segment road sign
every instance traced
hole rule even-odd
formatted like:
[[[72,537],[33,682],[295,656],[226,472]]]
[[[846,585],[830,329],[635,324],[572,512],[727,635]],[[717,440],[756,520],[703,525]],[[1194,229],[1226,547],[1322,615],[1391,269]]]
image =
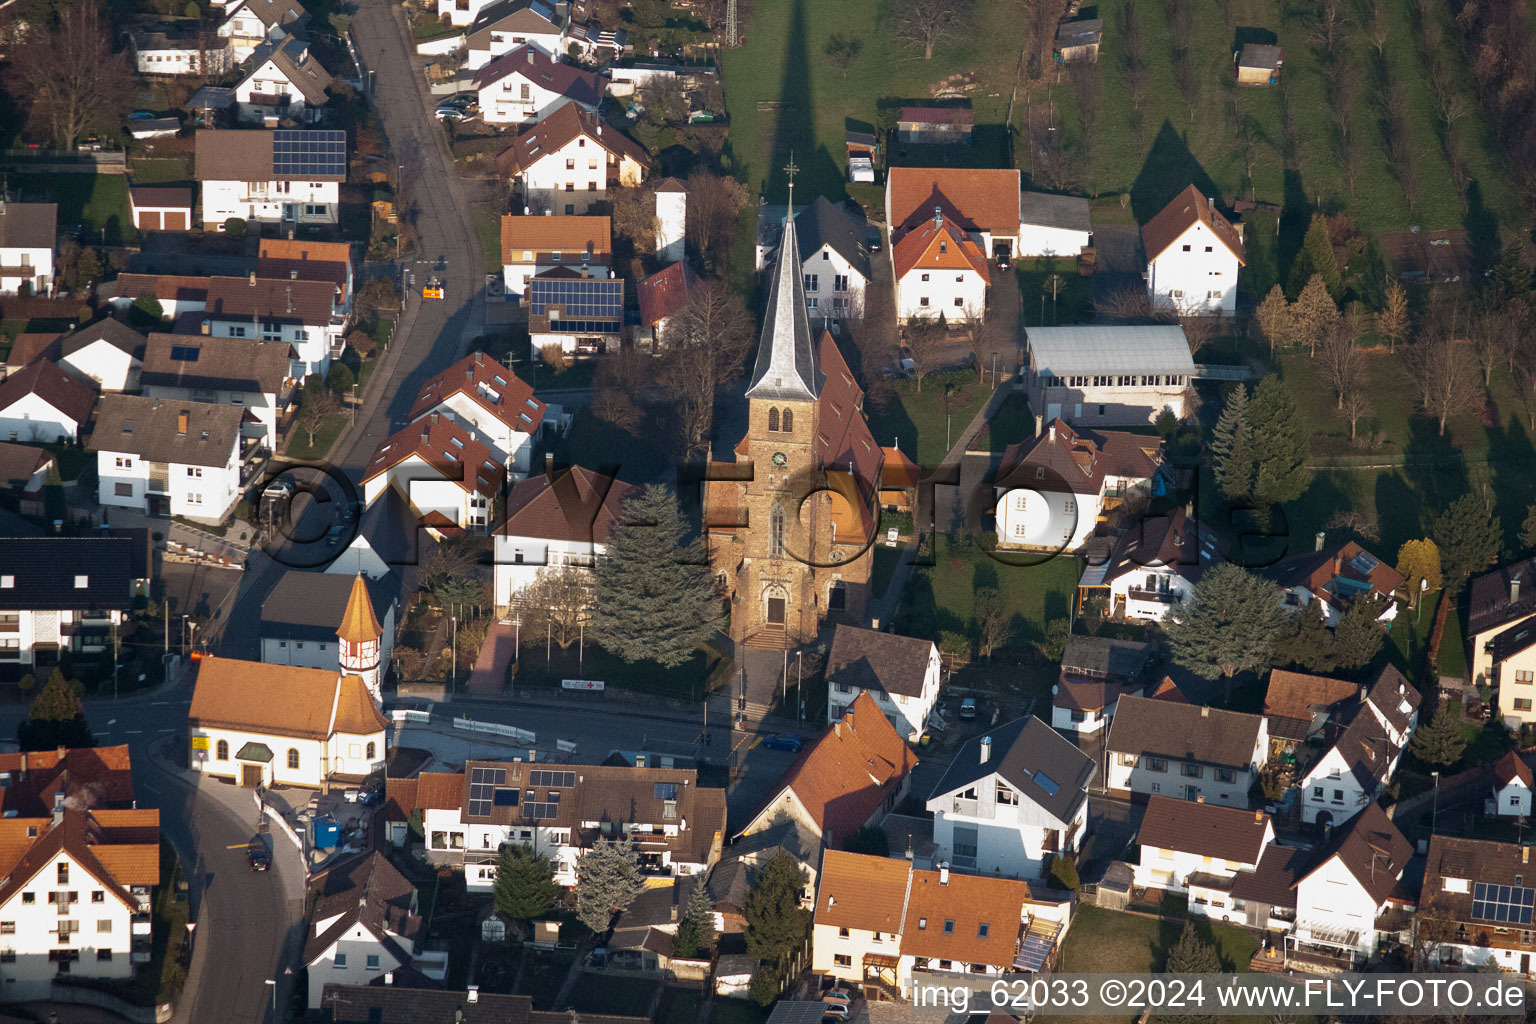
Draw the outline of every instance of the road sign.
[[[562,688],[570,690],[595,691],[603,691],[605,688],[605,683],[601,681],[570,679],[564,679],[562,682]]]

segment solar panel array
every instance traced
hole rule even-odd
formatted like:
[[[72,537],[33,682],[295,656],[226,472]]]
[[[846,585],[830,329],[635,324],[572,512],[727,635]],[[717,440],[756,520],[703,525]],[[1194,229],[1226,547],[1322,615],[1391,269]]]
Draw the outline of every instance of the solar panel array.
[[[192,346],[172,345],[170,358],[174,361],[194,362],[198,359],[200,352],[200,346]]]
[[[530,310],[533,315],[546,315],[550,305],[563,306],[559,320],[613,320],[622,321],[624,286],[622,279],[576,278],[543,278],[535,277],[529,281],[529,296]]]
[[[575,785],[575,773],[571,771],[537,770],[531,770],[529,776],[529,785],[543,787],[571,787]]]
[[[676,801],[678,785],[674,782],[654,783],[654,798],[666,801]]]
[[[1533,921],[1533,913],[1536,909],[1536,889],[1516,886],[1476,883],[1474,886],[1472,916],[1475,920],[1524,925],[1530,925]]]
[[[471,769],[470,787],[468,813],[472,816],[485,816],[490,814],[493,805],[495,788],[503,784],[505,780],[505,769],[475,767]]]
[[[1014,966],[1025,971],[1038,972],[1045,966],[1054,945],[1055,934],[1042,934],[1032,928],[1025,936],[1021,947],[1014,960]]]
[[[559,807],[558,803],[538,802],[529,802],[524,804],[524,810],[525,818],[532,820],[549,820],[557,817]]]
[[[517,807],[519,800],[519,792],[516,788],[508,787],[499,787],[494,790],[494,807]]]
[[[346,132],[335,130],[274,130],[272,159],[274,174],[279,177],[330,176],[346,177],[347,164]]]
[[[1353,557],[1350,562],[1351,566],[1364,575],[1368,575],[1381,564],[1378,559],[1363,551]]]

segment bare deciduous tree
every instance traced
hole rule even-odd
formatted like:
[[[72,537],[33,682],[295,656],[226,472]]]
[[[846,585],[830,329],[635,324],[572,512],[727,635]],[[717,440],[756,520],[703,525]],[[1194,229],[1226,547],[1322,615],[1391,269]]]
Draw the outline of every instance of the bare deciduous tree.
[[[961,323],[959,328],[968,345],[977,367],[979,380],[984,380],[988,369],[999,357],[1006,366],[1010,360],[1010,353],[1003,351],[1008,340],[995,318],[986,318],[982,309],[969,306],[965,309],[966,320]]]
[[[977,646],[979,655],[989,660],[996,650],[1007,645],[1013,637],[1012,617],[997,588],[988,587],[977,590],[974,600],[974,612],[977,630]]]
[[[1337,410],[1343,412],[1346,394],[1363,391],[1366,373],[1365,359],[1356,344],[1351,332],[1338,323],[1322,341],[1319,363],[1320,375],[1335,395]]]
[[[1405,349],[1405,368],[1420,397],[1420,408],[1436,421],[1442,437],[1450,416],[1460,411],[1481,405],[1483,396],[1477,368],[1467,348],[1448,339],[1442,338],[1435,340],[1424,340]]]
[[[1144,287],[1132,284],[1110,291],[1102,296],[1095,298],[1093,304],[1096,315],[1103,319],[1122,322],[1158,322],[1167,323],[1177,318],[1172,311],[1154,306]]]
[[[688,459],[708,455],[712,432],[714,403],[719,390],[740,375],[753,338],[753,321],[738,295],[719,280],[702,283],[694,291],[687,305],[669,321],[665,334],[666,356],[665,384],[675,398],[681,422],[683,453]]]
[[[1356,440],[1358,422],[1371,415],[1373,408],[1368,389],[1362,382],[1354,385],[1340,396],[1339,412],[1350,424],[1350,436],[1352,443]]]
[[[904,0],[897,15],[896,32],[899,37],[922,48],[925,61],[931,59],[936,44],[956,31],[962,31],[972,14],[970,0]]]
[[[752,201],[749,192],[742,183],[729,176],[722,177],[705,170],[695,170],[686,180],[687,196],[686,215],[687,233],[697,250],[704,255],[707,264],[712,267],[718,264],[729,247],[736,216]]]
[[[114,52],[108,25],[96,3],[78,2],[63,5],[53,25],[35,26],[13,52],[9,74],[13,83],[12,95],[30,97],[32,122],[60,149],[73,149],[77,140],[89,130],[117,127],[136,93],[136,80],[124,54]]]
[[[591,579],[588,570],[574,566],[549,566],[539,571],[534,581],[515,597],[514,605],[521,620],[521,634],[531,640],[542,634],[564,650],[580,639],[583,625],[588,622],[591,603]]]
[[[648,256],[654,252],[659,228],[654,189],[648,186],[615,188],[610,190],[612,234],[629,240],[637,256]]]
[[[903,334],[907,356],[912,361],[918,392],[921,393],[923,379],[936,366],[940,350],[947,340],[947,327],[938,317],[913,317],[904,325]]]
[[[334,393],[326,389],[306,386],[303,390],[301,405],[297,418],[298,426],[306,432],[309,447],[313,448],[316,435],[325,425],[330,418],[339,411],[339,403]]]
[[[842,78],[846,80],[850,68],[862,52],[862,41],[839,32],[832,35],[825,46],[825,52],[828,58],[842,73]]]
[[[1376,330],[1389,340],[1389,354],[1394,353],[1396,344],[1407,338],[1411,329],[1407,292],[1400,283],[1394,280],[1388,284],[1385,293],[1383,307],[1376,315]]]

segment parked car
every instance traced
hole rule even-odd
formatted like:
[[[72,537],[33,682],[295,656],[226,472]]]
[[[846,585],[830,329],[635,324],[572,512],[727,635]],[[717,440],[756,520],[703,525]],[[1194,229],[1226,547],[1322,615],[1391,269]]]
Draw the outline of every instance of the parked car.
[[[846,1007],[851,1006],[852,1000],[851,996],[846,991],[839,989],[834,989],[822,994],[822,1001],[826,1003],[836,1003]]]
[[[959,717],[963,720],[974,720],[977,716],[978,710],[976,698],[968,697],[962,700],[959,711]]]
[[[466,112],[478,109],[478,99],[473,93],[460,93],[440,102],[439,107],[451,106]]]
[[[883,244],[881,230],[877,227],[872,227],[868,233],[865,245],[868,252],[876,252],[881,250]]]
[[[466,112],[458,107],[450,104],[440,104],[435,111],[436,118],[440,121],[447,122],[456,122],[465,120],[469,117]]]
[[[804,740],[800,735],[792,733],[783,733],[770,736],[762,742],[765,748],[778,749],[797,752],[803,748]]]
[[[347,527],[341,524],[335,524],[327,531],[326,540],[326,544],[333,547],[338,545],[347,531]]]
[[[835,1002],[823,1002],[823,1022],[833,1021],[838,1022],[846,1021],[849,1015],[849,1009],[846,1005]]]
[[[264,846],[259,843],[253,842],[247,848],[247,858],[252,872],[265,872],[269,870],[270,864],[270,857]]]

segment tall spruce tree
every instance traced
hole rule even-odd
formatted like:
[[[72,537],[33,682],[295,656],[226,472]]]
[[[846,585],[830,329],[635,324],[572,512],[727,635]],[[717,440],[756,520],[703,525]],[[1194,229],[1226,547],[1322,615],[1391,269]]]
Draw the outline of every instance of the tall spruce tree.
[[[1310,265],[1311,273],[1319,275],[1335,303],[1343,297],[1344,287],[1342,276],[1329,234],[1327,220],[1323,214],[1315,213],[1310,223],[1301,248],[1306,254],[1306,262]]]
[[[1519,539],[1525,551],[1536,548],[1536,503],[1532,503],[1528,508],[1527,514],[1522,523],[1519,535]]]
[[[639,871],[639,855],[632,842],[601,842],[582,854],[577,863],[578,882],[576,888],[577,915],[579,920],[594,932],[601,933],[607,930],[614,914],[626,911],[645,887]]]
[[[1459,722],[1449,709],[1448,703],[1442,701],[1437,708],[1435,714],[1429,723],[1418,725],[1410,741],[1410,750],[1419,759],[1433,765],[1444,767],[1457,763],[1467,745]]]
[[[61,669],[55,667],[31,704],[28,718],[18,724],[18,745],[22,751],[47,750],[62,747],[92,747],[96,743],[83,712],[83,705],[74,684],[66,679]]]
[[[1229,700],[1233,677],[1243,671],[1261,672],[1270,666],[1274,643],[1283,623],[1280,594],[1274,584],[1232,564],[1224,563],[1204,574],[1194,588],[1193,600],[1170,618],[1165,625],[1170,650],[1176,662],[1205,679],[1223,678]]]
[[[801,867],[790,854],[781,849],[759,873],[744,909],[747,953],[781,967],[792,952],[802,946],[810,932],[812,914],[801,907],[800,899],[806,883]]]
[[[493,899],[496,911],[514,920],[529,920],[547,912],[560,896],[560,887],[554,880],[553,866],[547,856],[537,854],[526,844],[507,847],[502,853],[497,868],[493,891]]]
[[[590,630],[595,641],[630,663],[647,658],[671,669],[686,662],[697,647],[718,631],[722,618],[701,540],[688,540],[690,529],[672,492],[653,484],[624,504],[624,518],[611,530],[605,557],[597,561],[594,571],[595,606]]]
[[[1248,406],[1249,435],[1255,468],[1251,495],[1259,507],[1258,512],[1261,523],[1267,523],[1269,507],[1296,500],[1305,492],[1313,475],[1306,464],[1311,436],[1298,414],[1285,384],[1278,376],[1269,375],[1259,383]]]
[[[1373,661],[1382,648],[1385,638],[1385,631],[1377,618],[1380,609],[1368,595],[1360,595],[1348,603],[1334,629],[1333,652],[1338,669],[1348,670],[1361,668]]]
[[[1315,600],[1288,617],[1279,630],[1274,644],[1273,663],[1277,666],[1296,666],[1312,673],[1329,673],[1336,666],[1335,637],[1326,625],[1320,604]]]
[[[1439,549],[1442,574],[1448,594],[1454,596],[1471,575],[1487,568],[1497,557],[1499,550],[1499,528],[1481,497],[1468,492],[1456,500],[1435,521],[1432,532]]]
[[[715,941],[714,908],[704,876],[695,876],[694,885],[675,935],[673,956],[686,959],[698,958],[701,953],[707,953]]]
[[[1186,921],[1178,940],[1169,951],[1164,968],[1165,973],[1195,973],[1204,974],[1220,972],[1222,968],[1215,945],[1202,940],[1191,922]],[[1214,1024],[1216,1017],[1212,1013],[1179,1014],[1175,1019],[1190,1024]]]
[[[1255,472],[1252,447],[1249,436],[1248,411],[1248,394],[1246,386],[1240,383],[1228,395],[1210,443],[1214,474],[1223,496],[1231,503],[1238,504],[1250,500]]]

